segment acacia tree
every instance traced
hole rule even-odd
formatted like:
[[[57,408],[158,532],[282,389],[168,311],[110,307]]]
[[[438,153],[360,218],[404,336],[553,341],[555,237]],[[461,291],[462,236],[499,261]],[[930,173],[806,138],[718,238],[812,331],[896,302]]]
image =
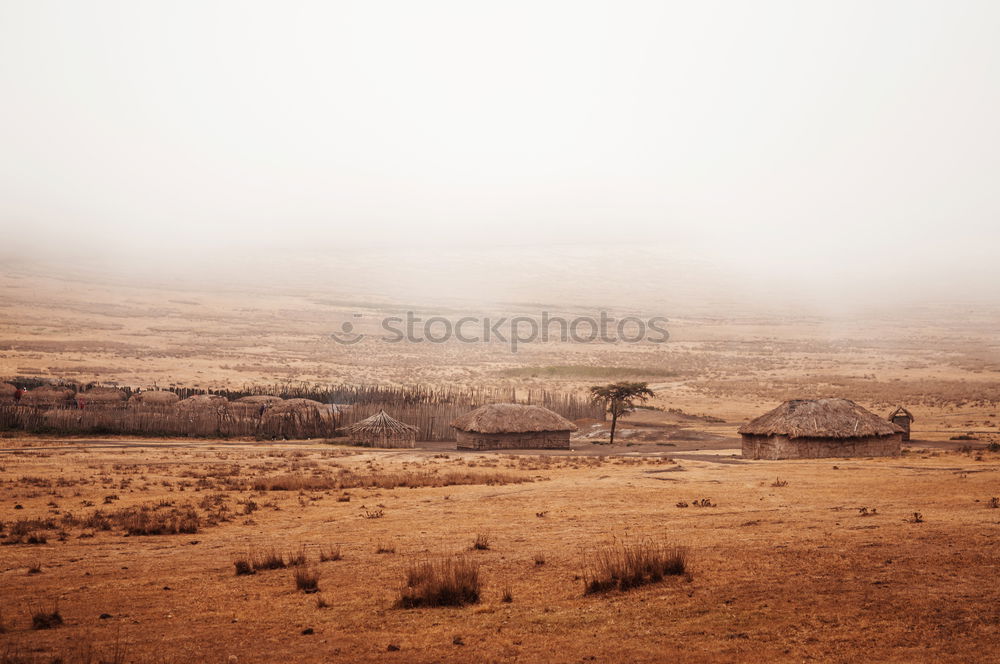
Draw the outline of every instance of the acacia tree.
[[[613,444],[617,421],[621,417],[625,416],[633,411],[637,402],[644,402],[654,395],[647,382],[619,382],[601,386],[594,386],[590,388],[591,399],[595,403],[603,406],[612,418],[610,434],[610,444]]]

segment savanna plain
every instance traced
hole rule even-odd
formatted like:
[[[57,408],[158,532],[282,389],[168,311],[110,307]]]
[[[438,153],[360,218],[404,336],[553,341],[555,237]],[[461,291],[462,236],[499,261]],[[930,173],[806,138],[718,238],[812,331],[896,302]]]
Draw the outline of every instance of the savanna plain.
[[[1000,458],[997,419],[1000,367],[996,312],[958,307],[874,311],[841,319],[736,310],[725,318],[690,303],[677,304],[666,344],[536,343],[512,353],[504,344],[385,344],[374,338],[350,346],[329,337],[347,319],[375,337],[379,316],[402,307],[391,302],[332,298],[318,291],[277,285],[253,293],[204,285],[151,286],[78,275],[60,278],[10,269],[0,274],[0,376],[140,386],[222,388],[246,385],[334,384],[455,385],[582,394],[589,385],[617,380],[648,381],[657,396],[621,423],[615,445],[607,445],[607,422],[580,420],[569,451],[461,452],[445,441],[419,442],[414,449],[380,450],[352,447],[344,440],[165,439],[4,432],[0,450],[0,662],[471,662],[994,661],[1000,640]],[[912,439],[899,457],[773,461],[740,459],[737,426],[790,398],[847,397],[882,415],[903,404],[915,414]],[[671,564],[624,587],[600,587],[603,564],[640,553],[668,556]],[[459,577],[466,604],[440,607],[411,593],[435,574]],[[532,313],[538,306],[500,303],[496,311]],[[447,314],[467,313],[459,302]]]

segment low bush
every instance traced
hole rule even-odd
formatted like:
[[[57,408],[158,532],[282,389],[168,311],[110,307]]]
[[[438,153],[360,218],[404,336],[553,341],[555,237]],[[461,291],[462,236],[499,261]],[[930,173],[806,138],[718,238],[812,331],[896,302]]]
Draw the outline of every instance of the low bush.
[[[587,565],[584,576],[585,594],[591,594],[619,590],[623,591],[643,585],[660,582],[666,577],[685,574],[687,570],[687,553],[685,548],[647,541],[632,544],[617,542],[598,549]]]
[[[478,563],[463,557],[453,557],[435,561],[425,561],[413,564],[408,571],[405,585],[401,590],[395,606],[402,608],[460,606],[479,602],[482,589]]]

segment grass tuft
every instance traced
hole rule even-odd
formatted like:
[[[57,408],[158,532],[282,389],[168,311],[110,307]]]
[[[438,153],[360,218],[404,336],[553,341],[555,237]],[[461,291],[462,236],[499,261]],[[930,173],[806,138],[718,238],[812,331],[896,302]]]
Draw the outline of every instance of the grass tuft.
[[[482,588],[478,563],[463,557],[451,557],[435,561],[425,561],[413,564],[408,570],[405,586],[401,590],[395,606],[402,608],[461,606],[479,602]]]
[[[601,593],[616,590],[625,591],[639,586],[660,582],[667,576],[673,576],[685,574],[687,570],[687,553],[685,548],[645,541],[634,544],[627,544],[619,542],[607,545],[597,550],[587,566],[584,576],[585,594]]]

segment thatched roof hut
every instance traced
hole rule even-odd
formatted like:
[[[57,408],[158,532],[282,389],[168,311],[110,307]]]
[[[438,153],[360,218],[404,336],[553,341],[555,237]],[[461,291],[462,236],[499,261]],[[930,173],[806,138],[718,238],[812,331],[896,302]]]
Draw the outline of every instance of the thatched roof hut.
[[[230,410],[235,414],[242,417],[259,417],[263,416],[267,409],[283,402],[282,398],[271,395],[251,395],[239,398],[229,403]]]
[[[75,393],[72,389],[49,385],[44,385],[28,391],[22,395],[19,403],[23,405],[50,408],[75,406],[74,399]]]
[[[742,437],[743,457],[758,459],[811,458],[861,456],[891,456],[900,454],[901,428],[847,399],[826,398],[813,400],[791,400],[740,427],[738,431]]]
[[[915,419],[911,412],[903,406],[899,406],[890,414],[887,419],[898,426],[902,429],[902,441],[910,441],[910,425]]]
[[[179,395],[169,391],[153,390],[139,392],[131,396],[128,402],[129,406],[136,406],[150,408],[164,408],[172,406],[180,401]]]
[[[0,403],[10,404],[16,402],[16,395],[18,391],[17,387],[8,383],[0,383]]]
[[[387,414],[383,409],[377,413],[346,428],[346,432],[351,442],[360,445],[385,448],[411,448],[415,446],[416,436],[419,430],[417,427],[398,421]]]
[[[570,432],[578,429],[573,423],[554,412],[541,406],[505,403],[485,405],[453,420],[450,425],[456,430],[457,447],[461,449],[522,449],[545,448],[568,449]]]
[[[187,413],[204,412],[222,412],[226,410],[230,402],[224,396],[209,394],[200,394],[191,396],[176,403],[175,407],[178,411]]]
[[[275,437],[292,438],[332,437],[338,424],[338,412],[335,406],[308,399],[296,398],[274,403],[267,408],[261,419],[261,433]]]
[[[127,397],[126,393],[120,389],[112,387],[94,387],[83,392],[77,393],[76,397],[78,405],[82,408],[115,408],[124,407]]]
[[[242,397],[236,400],[237,403],[247,403],[259,405],[264,404],[268,404],[268,405],[284,401],[281,397],[270,395],[251,395]]]

